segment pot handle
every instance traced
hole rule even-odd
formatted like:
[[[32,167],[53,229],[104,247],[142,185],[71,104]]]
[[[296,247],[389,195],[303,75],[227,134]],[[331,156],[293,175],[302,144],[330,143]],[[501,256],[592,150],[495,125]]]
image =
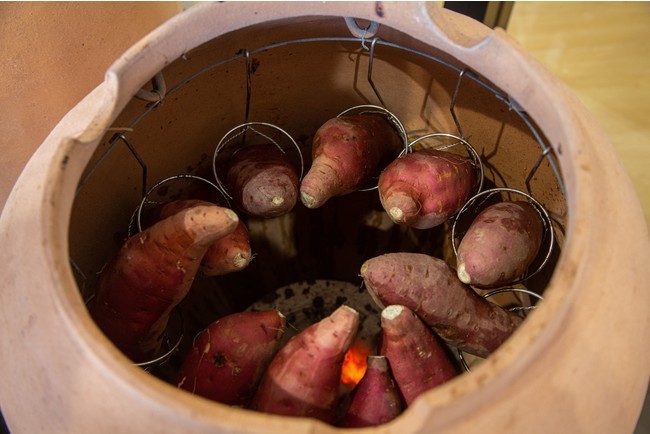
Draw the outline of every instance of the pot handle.
[[[378,2],[355,4],[356,12],[353,10],[347,11],[353,14],[345,17],[346,24],[351,34],[355,37],[367,40],[373,38],[377,32],[380,24],[392,25],[390,23],[401,22],[408,23],[409,29],[408,34],[420,38],[433,36],[450,47],[454,47],[458,49],[471,49],[485,42],[494,34],[493,30],[479,21],[459,13],[444,8],[434,2],[427,1],[409,2]],[[365,18],[362,24],[357,21],[356,17]]]

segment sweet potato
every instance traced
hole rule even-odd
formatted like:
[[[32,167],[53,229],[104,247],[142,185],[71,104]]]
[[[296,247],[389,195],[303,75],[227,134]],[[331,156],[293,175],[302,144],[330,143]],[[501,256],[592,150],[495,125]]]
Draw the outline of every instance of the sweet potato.
[[[230,209],[217,206],[196,206],[182,211],[157,223],[132,237],[123,244],[114,260],[100,276],[95,295],[89,307],[90,312],[97,324],[114,344],[136,363],[154,358],[159,349],[162,336],[172,310],[188,293],[202,258],[211,243],[233,231],[239,222],[237,215]]]
[[[200,271],[205,275],[210,276],[219,276],[242,270],[249,264],[253,257],[251,249],[250,240],[247,228],[244,222],[240,220],[234,231],[214,241],[205,254],[201,263]],[[211,205],[210,202],[198,200],[176,200],[164,204],[156,208],[153,213],[157,215],[156,220],[168,217],[180,211],[180,210],[199,205]]]
[[[470,160],[462,156],[445,151],[426,149],[407,154],[395,160],[384,169],[379,177],[378,187],[380,200],[384,208],[394,222],[420,229],[427,229],[440,225],[460,210],[475,190],[476,176]]]
[[[297,202],[299,186],[299,179],[295,168],[287,156],[272,144],[259,144],[247,146],[237,151],[230,159],[226,177],[228,188],[235,202],[246,214],[256,217],[269,218],[281,216],[291,211]]]
[[[365,374],[354,390],[348,410],[339,425],[343,427],[366,427],[380,425],[391,421],[402,412],[402,405],[400,393],[394,383],[386,357],[379,355],[367,357],[367,369]]]
[[[375,114],[361,114],[357,115],[342,116],[328,120],[316,132],[312,146],[312,164],[302,181],[300,187],[300,199],[307,208],[318,208],[331,198],[353,192],[364,186],[381,170],[381,166],[397,156],[402,145],[399,137],[390,123],[384,116]]]
[[[331,315],[312,325],[296,335],[283,346],[271,362],[264,375],[250,407],[263,412],[289,416],[299,416],[316,418],[331,424],[335,421],[340,392],[341,376],[341,368],[346,353],[356,334],[359,323],[359,313],[348,306],[343,305],[335,310]]]
[[[402,305],[412,310],[442,338],[451,345],[476,356],[486,357],[495,350],[510,336],[523,320],[518,314],[508,311],[476,294],[470,287],[460,282],[454,270],[442,260],[425,254],[413,253],[388,253],[367,260],[362,266],[360,271],[366,287],[375,300],[382,306],[394,304]]]
[[[207,276],[219,276],[224,275],[242,270],[247,267],[253,258],[248,229],[241,220],[233,232],[215,241],[207,251],[201,264],[201,273]]]
[[[457,263],[457,275],[462,282],[481,288],[490,288],[505,285],[520,278],[535,258],[540,248],[543,236],[543,223],[539,214],[533,205],[524,201],[496,203],[483,210],[473,221],[459,244]]]
[[[185,357],[178,374],[178,387],[203,397],[229,405],[247,406],[266,368],[279,347],[281,338],[285,330],[285,317],[278,311],[269,310],[261,312],[244,312],[232,314],[216,320],[194,338],[192,349]]]
[[[421,394],[455,377],[459,373],[447,355],[435,336],[416,315],[412,310],[400,305],[391,305],[383,309],[381,316],[382,337],[381,341],[380,352],[388,359],[393,377],[408,407]]]

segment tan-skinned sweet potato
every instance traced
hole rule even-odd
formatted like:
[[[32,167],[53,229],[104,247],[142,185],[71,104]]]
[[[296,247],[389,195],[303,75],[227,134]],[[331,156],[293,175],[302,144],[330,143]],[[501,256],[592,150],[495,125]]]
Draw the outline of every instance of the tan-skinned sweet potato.
[[[211,243],[233,231],[239,222],[237,215],[232,210],[217,206],[197,206],[182,211],[157,223],[132,237],[123,244],[114,260],[100,276],[95,295],[89,307],[90,312],[96,323],[113,343],[135,362],[147,361],[156,356],[161,344],[161,338],[168,322],[171,311],[188,293],[203,257]]]
[[[458,375],[458,371],[445,352],[435,336],[416,315],[412,310],[400,305],[390,305],[382,310],[381,318],[382,336],[381,340],[380,353],[388,359],[392,374],[407,406],[411,405],[419,395],[442,384]]]
[[[200,271],[207,276],[219,276],[239,271],[247,267],[253,257],[250,242],[248,230],[244,222],[240,220],[234,231],[214,241],[205,254],[201,263]],[[161,205],[152,210],[155,220],[157,220],[168,217],[184,209],[199,205],[213,205],[212,203],[200,200],[174,200]]]
[[[481,288],[491,288],[505,285],[519,279],[531,265],[540,248],[543,236],[543,221],[534,206],[526,201],[496,203],[483,210],[473,221],[460,242],[457,251],[457,275],[462,282]]]
[[[332,314],[317,323],[313,324],[295,336],[284,345],[270,363],[254,397],[251,408],[263,412],[289,416],[312,417],[331,424],[335,422],[340,392],[342,364],[346,353],[356,334],[359,323],[359,313],[348,306],[343,305],[335,310]]]
[[[391,124],[384,116],[376,114],[361,114],[342,116],[328,120],[317,131],[314,137],[312,147],[312,164],[302,181],[300,187],[300,199],[307,208],[318,208],[331,198],[347,194],[367,186],[372,177],[378,174],[382,166],[398,155],[403,145]]]
[[[216,320],[194,337],[192,349],[185,357],[178,374],[177,383],[178,387],[200,396],[229,405],[244,406],[248,405],[267,366],[279,347],[281,338],[285,331],[285,317],[278,311],[271,310],[259,312],[241,312],[232,314]]]
[[[470,287],[460,282],[454,270],[442,260],[425,254],[413,253],[388,253],[368,260],[363,264],[360,271],[366,287],[375,300],[382,306],[397,304],[405,306],[412,310],[444,340],[451,345],[476,356],[485,358],[500,346],[515,330],[523,320],[518,314],[508,311],[476,294]]]
[[[367,356],[367,369],[363,377],[354,390],[350,404],[346,413],[339,424],[340,426],[350,428],[377,426],[391,421],[402,412],[402,398],[393,380],[387,359],[381,355]]]
[[[226,177],[228,188],[237,206],[247,214],[254,217],[271,218],[283,215],[291,211],[298,201],[299,179],[295,168],[286,154],[281,151],[273,144],[259,144],[244,147],[235,152],[229,162]]]
[[[450,152],[430,149],[426,149],[407,154],[395,160],[384,169],[380,175],[378,186],[379,195],[382,205],[392,220],[396,223],[420,229],[428,229],[443,223],[460,210],[474,192],[476,180],[474,169],[469,159]]]

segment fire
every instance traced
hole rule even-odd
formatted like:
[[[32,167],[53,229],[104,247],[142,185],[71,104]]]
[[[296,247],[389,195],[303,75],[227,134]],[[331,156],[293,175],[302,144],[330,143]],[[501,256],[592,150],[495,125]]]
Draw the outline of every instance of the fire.
[[[345,356],[342,367],[341,381],[346,385],[351,388],[357,385],[366,372],[367,366],[367,357],[369,353],[369,350],[364,343],[357,339],[351,346]]]

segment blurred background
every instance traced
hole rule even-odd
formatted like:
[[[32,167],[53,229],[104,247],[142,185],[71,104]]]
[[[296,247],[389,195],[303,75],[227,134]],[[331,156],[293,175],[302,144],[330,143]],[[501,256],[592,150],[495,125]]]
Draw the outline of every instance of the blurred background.
[[[514,2],[506,30],[530,53],[574,90],[603,128],[618,152],[634,184],[643,206],[647,222],[650,222],[650,177],[649,171],[650,155],[650,46],[646,41],[650,40],[650,2]]]
[[[0,210],[28,159],[62,117],[80,100],[103,80],[106,69],[121,53],[162,22],[194,4],[194,2],[121,2],[117,3],[69,2],[0,2],[0,51],[3,55],[0,72]],[[641,202],[646,218],[650,222],[650,54],[650,2],[438,2],[443,6],[473,17],[491,27],[501,26],[533,56],[572,88],[606,132],[628,172]],[[645,408],[634,434],[650,434],[650,409],[647,397]]]
[[[650,43],[650,2],[518,2],[445,2],[444,6],[474,17],[491,27],[498,26],[503,28],[549,70],[571,87],[602,127],[613,144],[629,175],[641,202],[648,227],[650,225]],[[650,393],[648,394],[634,434],[650,434]]]
[[[650,41],[650,2],[514,2],[505,29],[530,53],[572,88],[603,128],[616,149],[634,185],[641,202],[648,226],[650,227],[650,46],[646,41]],[[636,427],[635,434],[650,434],[650,392],[646,397],[643,411]]]

